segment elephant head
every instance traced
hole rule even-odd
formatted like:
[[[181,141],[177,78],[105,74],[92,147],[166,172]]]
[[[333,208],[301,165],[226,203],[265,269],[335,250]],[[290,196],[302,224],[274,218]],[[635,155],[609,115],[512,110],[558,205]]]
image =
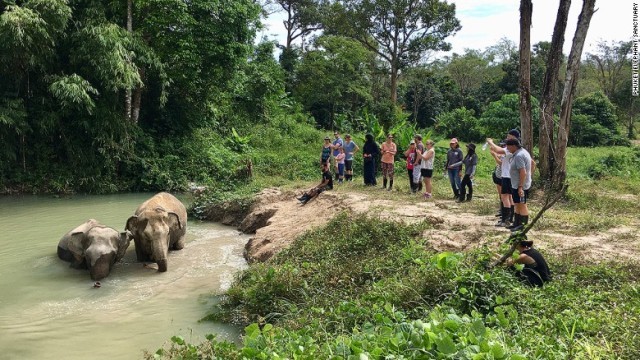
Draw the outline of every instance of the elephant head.
[[[124,255],[132,237],[131,233],[127,231],[123,232],[119,232],[114,229],[103,225],[93,219],[88,220],[88,221],[67,233],[60,241],[58,247],[58,254],[61,259],[71,262],[71,266],[75,268],[88,268],[92,280],[99,280],[108,276],[114,263],[120,260]]]
[[[144,209],[136,215],[130,217],[127,221],[125,229],[131,232],[135,241],[136,251],[139,261],[151,261],[157,263],[159,272],[166,272],[168,267],[167,256],[171,243],[172,231],[179,230],[183,228],[179,215],[174,212],[165,210],[163,207],[156,207],[152,209]]]

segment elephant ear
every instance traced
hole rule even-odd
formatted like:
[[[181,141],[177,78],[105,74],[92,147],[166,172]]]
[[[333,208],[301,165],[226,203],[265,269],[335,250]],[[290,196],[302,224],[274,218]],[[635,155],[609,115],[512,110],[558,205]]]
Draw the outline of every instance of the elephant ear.
[[[125,254],[127,249],[130,244],[130,242],[133,237],[131,232],[127,230],[128,231],[120,232],[119,235],[117,247],[116,260],[114,261],[119,261]]]
[[[125,226],[125,230],[128,231],[132,231],[137,228],[138,222],[138,216],[136,215],[132,215],[127,221]]]
[[[88,242],[88,238],[85,232],[81,231],[76,231],[71,233],[67,246],[72,256],[71,262],[71,266],[75,268],[81,268],[86,266],[85,261],[85,252],[86,246]]]
[[[178,229],[182,229],[182,225],[180,219],[180,217],[174,212],[168,212],[168,215],[170,223],[172,226],[174,222],[175,223],[177,224]]]

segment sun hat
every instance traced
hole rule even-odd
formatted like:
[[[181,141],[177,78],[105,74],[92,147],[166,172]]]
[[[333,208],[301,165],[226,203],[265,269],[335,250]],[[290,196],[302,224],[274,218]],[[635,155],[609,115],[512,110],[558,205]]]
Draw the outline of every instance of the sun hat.
[[[476,145],[472,143],[468,143],[467,145],[466,143],[466,147],[474,151],[475,151]]]

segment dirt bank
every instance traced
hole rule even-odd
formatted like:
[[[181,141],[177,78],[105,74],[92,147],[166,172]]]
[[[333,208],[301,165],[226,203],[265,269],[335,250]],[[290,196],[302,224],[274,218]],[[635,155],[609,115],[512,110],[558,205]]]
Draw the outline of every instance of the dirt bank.
[[[259,194],[256,201],[240,225],[242,231],[255,234],[247,244],[245,250],[245,256],[249,262],[267,260],[294,241],[296,237],[308,230],[324,225],[333,217],[346,211],[357,213],[367,213],[372,216],[406,222],[417,222],[425,219],[435,225],[433,229],[427,230],[423,235],[434,249],[441,251],[461,251],[486,244],[498,245],[507,238],[509,233],[507,229],[495,227],[496,219],[493,215],[477,215],[469,204],[461,205],[449,199],[422,201],[405,194],[391,195],[385,194],[379,189],[354,188],[347,191],[326,192],[304,206],[295,199],[301,192],[287,191],[283,192],[278,189],[267,189]],[[537,246],[550,252],[557,253],[572,251],[579,253],[582,257],[596,261],[619,259],[639,259],[640,239],[634,226],[616,228],[584,236],[574,236],[557,233],[548,230],[542,231],[531,230],[528,236],[536,241]],[[488,206],[489,199],[474,200],[478,205],[485,201]]]

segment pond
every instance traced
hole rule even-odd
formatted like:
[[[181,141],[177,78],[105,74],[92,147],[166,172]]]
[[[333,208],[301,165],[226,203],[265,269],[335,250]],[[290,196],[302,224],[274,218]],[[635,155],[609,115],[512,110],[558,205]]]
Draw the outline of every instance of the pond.
[[[122,232],[126,221],[140,203],[153,194],[121,194],[104,196],[74,196],[66,198],[38,196],[0,197],[0,345],[2,359],[142,359],[144,349],[153,352],[164,344],[174,335],[180,335],[192,342],[200,342],[210,333],[217,334],[218,339],[237,341],[240,331],[237,327],[213,322],[198,322],[230,285],[235,274],[247,266],[241,254],[249,236],[239,233],[235,228],[189,219],[185,249],[169,253],[167,272],[161,273],[136,261],[135,246],[132,241],[123,260],[117,264],[109,276],[101,281],[102,287],[95,288],[87,270],[76,270],[58,258],[56,252],[58,241],[66,233],[91,217]]]

